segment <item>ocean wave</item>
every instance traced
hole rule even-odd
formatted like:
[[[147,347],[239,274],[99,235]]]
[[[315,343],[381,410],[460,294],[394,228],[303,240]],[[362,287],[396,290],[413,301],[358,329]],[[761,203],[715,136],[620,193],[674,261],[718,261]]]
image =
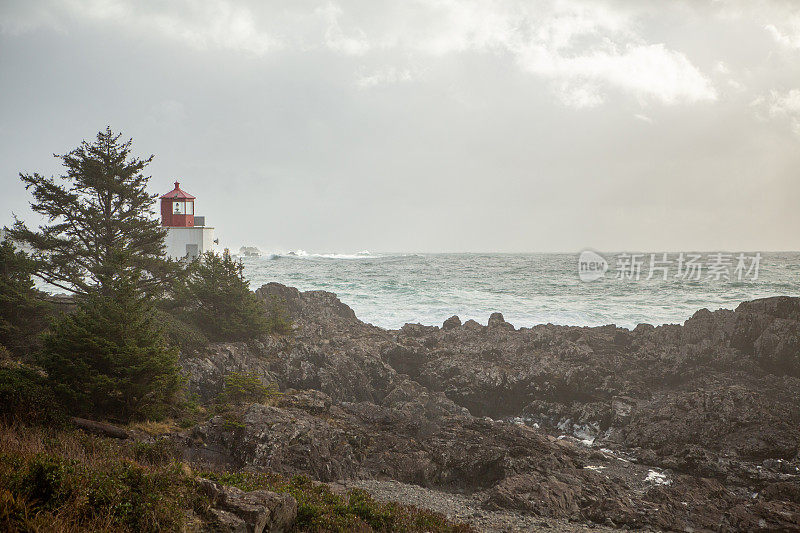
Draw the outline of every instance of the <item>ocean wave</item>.
[[[274,254],[271,255],[276,256],[303,259],[367,259],[380,257],[379,255],[375,255],[366,250],[354,253],[310,253],[301,249],[297,250]]]
[[[291,258],[292,259],[333,259],[337,260],[374,259],[387,259],[413,257],[423,257],[419,254],[373,253],[367,250],[363,250],[355,253],[340,253],[336,252],[330,253],[311,253],[301,249],[296,250],[276,252],[264,255],[269,259]]]
[[[378,259],[387,261],[424,258],[426,254],[412,253],[373,253],[368,250],[364,250],[353,253],[341,253],[337,252],[325,253],[312,253],[302,249],[296,249],[287,251],[283,250],[268,252],[261,252],[260,249],[258,254],[233,254],[237,257],[266,260],[292,259],[323,260],[347,260],[370,259]]]
[[[800,290],[797,271],[783,268],[785,264],[800,265],[797,253],[765,254],[758,280],[747,283],[726,282],[693,284],[672,280],[665,282],[658,279],[633,281],[608,279],[603,283],[582,283],[575,272],[573,261],[563,254],[424,254],[384,252],[318,253],[295,249],[291,256],[287,251],[274,249],[258,258],[245,258],[245,274],[255,288],[272,280],[305,290],[326,290],[336,293],[343,302],[351,306],[359,318],[381,327],[398,328],[407,322],[440,325],[446,318],[455,314],[485,324],[492,312],[499,311],[516,327],[545,323],[584,326],[611,324],[632,329],[639,323],[662,324],[682,323],[700,309],[734,308],[744,300],[782,294],[797,294]],[[267,256],[279,261],[267,261]]]

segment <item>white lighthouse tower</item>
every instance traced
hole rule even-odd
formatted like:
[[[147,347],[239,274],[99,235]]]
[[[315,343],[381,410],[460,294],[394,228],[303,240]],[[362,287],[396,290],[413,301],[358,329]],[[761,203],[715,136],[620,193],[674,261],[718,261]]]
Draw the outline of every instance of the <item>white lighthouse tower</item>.
[[[174,189],[161,197],[161,223],[168,231],[165,241],[167,255],[174,258],[186,258],[193,259],[206,252],[212,250],[214,242],[214,228],[205,225],[205,217],[195,215],[194,204],[196,198],[180,189],[178,180]]]

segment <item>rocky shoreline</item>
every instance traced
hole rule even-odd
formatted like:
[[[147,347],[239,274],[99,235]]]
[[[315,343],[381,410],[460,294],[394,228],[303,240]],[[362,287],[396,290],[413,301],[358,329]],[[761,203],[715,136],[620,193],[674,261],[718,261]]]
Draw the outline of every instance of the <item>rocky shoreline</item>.
[[[225,343],[182,355],[181,363],[191,390],[207,400],[220,391],[228,372],[252,372],[265,384],[276,384],[284,395],[271,405],[252,404],[235,426],[217,416],[183,436],[186,459],[242,468],[306,475],[323,482],[362,487],[385,499],[406,499],[471,523],[479,530],[513,530],[569,524],[575,527],[679,530],[795,530],[800,526],[800,298],[780,297],[744,302],[734,311],[699,311],[682,325],[589,328],[546,325],[518,329],[493,313],[486,326],[452,317],[440,327],[409,324],[392,332],[363,323],[333,294],[321,291],[302,292],[273,282],[256,291],[264,301],[282,300],[295,324],[295,335],[241,343]]]

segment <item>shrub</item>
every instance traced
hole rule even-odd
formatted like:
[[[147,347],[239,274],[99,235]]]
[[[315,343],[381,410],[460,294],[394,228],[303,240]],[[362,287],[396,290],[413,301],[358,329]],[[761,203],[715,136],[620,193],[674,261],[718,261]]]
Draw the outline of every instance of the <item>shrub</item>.
[[[208,499],[199,492],[196,481],[185,471],[181,464],[166,458],[168,449],[143,448],[74,431],[51,431],[41,428],[0,426],[0,531],[136,531],[147,532],[183,530],[188,509],[201,514],[208,508]],[[144,454],[142,465],[135,461],[136,454]]]
[[[180,456],[180,451],[178,446],[173,440],[167,439],[160,439],[153,442],[138,441],[133,444],[133,453],[136,460],[156,465],[167,464],[177,460]]]
[[[255,373],[247,373],[231,372],[225,376],[225,381],[223,389],[216,399],[217,403],[223,405],[241,405],[247,403],[259,403],[269,398],[279,394],[273,386],[264,385]]]
[[[15,420],[26,421],[30,423],[59,423],[66,419],[62,404],[58,401],[47,380],[40,372],[29,366],[7,362],[4,366],[0,366],[0,415],[8,421]]]
[[[138,293],[134,282],[124,272],[114,282],[113,290],[93,292],[79,299],[76,311],[63,317],[44,338],[44,345],[39,360],[49,377],[50,382],[70,412],[79,415],[120,420],[158,419],[164,416],[176,396],[181,380],[177,363],[177,351],[168,348],[163,338],[155,311],[148,297]]]
[[[105,520],[118,527],[132,531],[149,531],[178,530],[183,520],[183,505],[181,501],[185,496],[187,482],[176,467],[163,468],[155,472],[150,471],[141,466],[126,460],[115,461],[96,469],[56,455],[40,454],[24,462],[21,468],[9,476],[10,493],[15,502],[27,502],[29,508],[35,512],[60,513],[66,511],[73,522],[90,523],[100,515],[105,513]]]
[[[0,425],[0,531],[82,531],[137,532],[198,530],[203,524],[187,524],[187,512],[191,511],[213,528],[212,517],[208,512],[211,503],[186,465],[169,460],[168,448],[161,449],[160,445],[142,446],[74,431]],[[394,503],[377,502],[363,491],[355,490],[346,495],[334,493],[327,485],[314,482],[304,476],[287,477],[267,472],[221,472],[201,472],[203,477],[247,491],[262,489],[291,494],[298,501],[298,518],[293,531],[347,531],[470,532],[468,527],[447,521],[442,515]]]
[[[46,455],[41,455],[35,457],[27,463],[26,468],[21,471],[12,479],[11,488],[17,493],[47,509],[55,509],[61,506],[69,496],[70,489],[67,485],[67,477],[75,472],[74,464],[57,457]]]
[[[176,405],[176,422],[179,427],[185,429],[191,428],[207,419],[207,411],[205,406],[200,403],[199,395],[189,392],[184,388],[179,401]]]
[[[197,350],[207,345],[209,341],[200,328],[193,324],[183,320],[166,311],[157,311],[158,321],[163,326],[165,339],[168,345],[179,348],[181,350]]]
[[[249,287],[249,282],[244,278],[242,262],[233,259],[227,249],[221,255],[210,252],[203,254],[200,259],[190,265],[187,280],[184,287],[178,290],[178,299],[184,304],[184,315],[210,339],[216,341],[238,341],[251,339],[268,332],[267,319],[264,308]]]

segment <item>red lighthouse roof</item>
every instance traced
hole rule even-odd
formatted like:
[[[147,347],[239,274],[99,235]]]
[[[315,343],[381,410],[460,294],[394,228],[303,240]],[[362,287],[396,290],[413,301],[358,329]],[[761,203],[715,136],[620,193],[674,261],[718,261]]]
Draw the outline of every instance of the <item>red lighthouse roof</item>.
[[[174,183],[176,187],[171,191],[160,197],[162,199],[195,199],[195,197],[191,195],[180,189],[178,180]]]

